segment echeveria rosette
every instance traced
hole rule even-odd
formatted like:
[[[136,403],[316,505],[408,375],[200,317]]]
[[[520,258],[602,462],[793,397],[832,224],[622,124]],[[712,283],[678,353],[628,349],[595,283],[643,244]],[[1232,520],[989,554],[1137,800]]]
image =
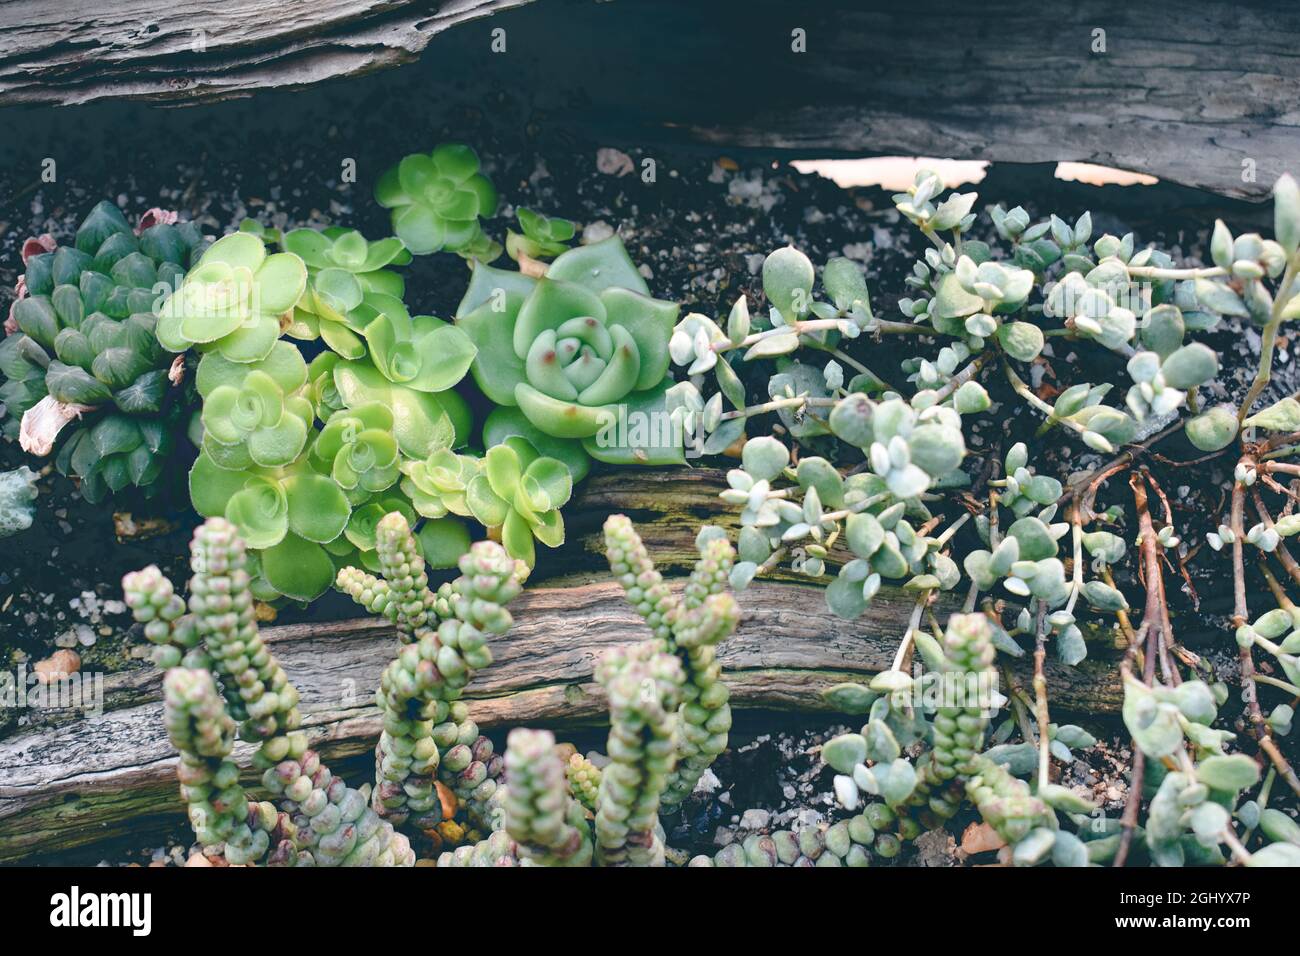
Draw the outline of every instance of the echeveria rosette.
[[[617,236],[560,254],[540,280],[479,264],[456,317],[479,350],[471,369],[483,393],[499,406],[518,406],[528,421],[540,431],[557,439],[580,440],[588,455],[615,463],[659,464],[682,461],[681,447],[640,446],[619,434],[621,421],[628,422],[635,412],[654,422],[654,411],[661,411],[670,361],[668,345],[678,312],[678,304],[654,298]]]
[[[557,547],[564,542],[564,522],[560,510],[572,494],[572,477],[566,466],[557,459],[537,456],[531,446],[516,438],[488,449],[482,463],[480,473],[470,480],[466,493],[466,501],[471,512],[478,521],[490,529],[498,529],[502,543],[511,556],[533,567],[536,560],[534,538],[549,547]]]
[[[307,270],[301,258],[292,253],[268,254],[262,238],[247,232],[234,232],[218,240],[210,246],[176,291],[162,305],[156,330],[159,342],[171,352],[184,352],[192,347],[201,352],[215,351],[232,362],[247,363],[265,359],[292,318],[292,311],[307,287]]]
[[[79,408],[78,423],[66,436],[55,464],[65,473],[80,476],[82,496],[93,502],[133,484],[151,495],[184,423],[184,410],[173,400],[169,369],[173,359],[155,340],[157,288],[177,286],[204,240],[194,223],[152,225],[136,235],[120,209],[106,200],[93,208],[78,229],[74,244],[28,257],[22,283],[27,294],[14,303],[12,316],[18,328],[0,344],[0,399],[5,405],[4,435],[19,439],[23,417],[44,399]],[[43,435],[23,445],[36,454],[47,454],[56,437],[33,425]],[[60,427],[73,416],[54,416]]]
[[[400,240],[392,237],[369,243],[359,231],[336,228],[320,230],[301,228],[285,233],[280,241],[283,249],[299,256],[308,269],[308,283],[303,295],[295,307],[293,321],[286,333],[292,337],[310,340],[321,337],[332,350],[350,359],[364,354],[365,347],[358,334],[379,309],[374,307],[373,296],[380,295],[401,300],[406,290],[402,276],[388,267],[410,263],[411,256]],[[361,307],[368,304],[372,307],[368,312]]]
[[[494,186],[479,170],[479,159],[472,148],[459,144],[442,144],[430,154],[414,154],[405,157],[381,176],[375,187],[375,197],[380,206],[391,209],[394,232],[412,254],[424,255],[440,251],[480,253],[486,262],[500,253],[499,245],[493,251],[485,245],[479,219],[495,214],[498,196]]]
[[[401,465],[401,488],[419,514],[427,518],[439,519],[451,514],[468,517],[472,515],[467,499],[469,484],[480,472],[480,460],[468,455],[458,454],[447,448],[436,451],[423,461],[403,461]]]

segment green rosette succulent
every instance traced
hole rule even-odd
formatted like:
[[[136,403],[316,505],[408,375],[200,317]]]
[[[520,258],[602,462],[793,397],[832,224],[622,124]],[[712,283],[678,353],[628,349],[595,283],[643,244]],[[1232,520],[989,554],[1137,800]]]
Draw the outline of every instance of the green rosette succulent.
[[[169,369],[174,359],[155,340],[157,288],[177,286],[204,240],[193,223],[151,225],[137,236],[119,208],[106,200],[93,208],[78,229],[74,244],[28,257],[21,284],[26,294],[14,303],[12,317],[17,329],[0,343],[0,399],[5,405],[4,435],[19,439],[23,417],[48,397],[55,410],[77,405],[79,416],[53,414],[52,429],[35,427],[40,436],[23,438],[24,447],[38,454],[47,454],[60,427],[74,419],[80,422],[65,438],[55,463],[62,472],[80,477],[82,495],[93,503],[132,484],[151,495],[174,447],[176,431],[184,428],[184,409],[168,399],[172,393]]]
[[[401,300],[406,289],[402,275],[388,267],[410,263],[411,255],[399,239],[391,237],[370,243],[357,231],[333,227],[319,231],[307,228],[296,229],[284,234],[280,242],[283,250],[300,256],[308,270],[308,285],[294,308],[293,319],[285,334],[304,340],[323,339],[330,349],[347,358],[358,358],[365,354],[365,345],[359,334],[380,309],[375,306],[373,297],[380,295]]]
[[[518,233],[507,229],[506,251],[511,258],[520,261],[522,257],[534,259],[551,259],[565,252],[576,231],[572,221],[556,217],[548,217],[521,206],[516,213],[522,231]]]
[[[560,510],[572,494],[572,477],[566,466],[557,459],[537,456],[530,446],[519,440],[511,440],[487,450],[478,474],[469,481],[465,495],[469,510],[478,521],[490,529],[498,530],[503,545],[511,556],[533,567],[536,560],[534,539],[549,547],[557,547],[564,542],[564,521]]]
[[[486,262],[500,253],[500,247],[485,239],[478,218],[495,214],[498,196],[494,186],[480,171],[479,159],[472,148],[459,144],[441,144],[430,154],[408,155],[381,176],[375,187],[375,198],[380,205],[391,210],[394,233],[413,254],[423,255],[445,250],[465,254],[483,254]]]
[[[310,401],[299,393],[306,381],[306,365],[296,349],[286,343],[279,343],[263,359],[248,363],[233,362],[216,353],[208,354],[200,361],[196,381],[203,404],[201,419],[204,431],[203,447],[214,460],[226,467],[281,467],[293,462],[302,453],[315,418],[315,411]]]
[[[668,346],[678,312],[678,304],[650,297],[648,287],[617,236],[559,254],[541,280],[477,264],[469,288],[458,309],[457,321],[479,349],[471,370],[482,391],[499,406],[517,406],[536,429],[554,438],[578,441],[591,457],[616,463],[664,464],[682,461],[680,442],[655,441],[658,420],[668,421],[663,399],[670,360]],[[638,441],[632,430],[640,422],[646,434]]]
[[[311,453],[315,466],[323,472],[327,472],[348,494],[364,497],[387,490],[399,479],[399,449],[393,433],[393,415],[388,407],[379,403],[370,403],[356,407],[341,409],[331,415],[312,446]]]
[[[215,351],[231,362],[248,363],[265,359],[291,320],[294,308],[307,287],[307,270],[302,259],[292,253],[268,254],[263,239],[249,232],[234,232],[214,242],[159,311],[156,335],[165,350],[180,353],[192,348],[204,353]]]

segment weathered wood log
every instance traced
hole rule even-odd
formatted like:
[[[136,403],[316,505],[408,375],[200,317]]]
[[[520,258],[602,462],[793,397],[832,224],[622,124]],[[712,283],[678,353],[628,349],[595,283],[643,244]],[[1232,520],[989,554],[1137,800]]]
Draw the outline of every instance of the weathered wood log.
[[[0,863],[36,853],[49,854],[175,822],[181,812],[174,776],[175,758],[162,728],[159,675],[151,667],[113,676],[106,691],[104,715],[24,732],[0,744]],[[497,661],[476,677],[467,694],[474,719],[486,728],[525,725],[569,727],[603,721],[604,697],[592,677],[595,663],[605,649],[641,639],[647,634],[615,583],[531,588],[515,604],[515,628],[492,646]],[[820,692],[841,681],[865,678],[889,666],[913,602],[909,593],[885,588],[865,617],[848,623],[829,614],[819,587],[763,582],[742,594],[743,624],[720,653],[725,677],[737,709],[830,710]],[[371,701],[373,689],[396,644],[391,629],[368,620],[268,628],[266,638],[300,690],[306,725],[315,744],[328,759],[342,759],[369,751],[379,734],[379,716]],[[1077,669],[1048,665],[1054,713],[1114,714],[1123,699],[1113,662],[1095,661]],[[236,756],[246,767],[251,748],[240,744]]]
[[[0,7],[0,105],[27,103],[75,105],[113,96],[175,102],[211,101],[266,88],[294,88],[340,76],[357,75],[415,60],[437,33],[463,22],[526,3],[531,0],[448,0],[439,4],[414,0],[318,0],[312,3],[241,0],[215,5],[187,1],[163,5],[149,0],[123,0],[114,4],[15,0]]]
[[[478,108],[488,84],[541,97],[550,122],[640,147],[669,138],[800,156],[927,155],[1015,162],[1090,161],[1114,165],[1231,196],[1260,198],[1295,158],[1300,131],[1300,9],[1274,3],[1192,0],[1173,18],[1153,18],[1141,7],[1094,0],[1038,8],[1003,0],[962,7],[940,0],[920,0],[906,5],[840,0],[791,7],[782,0],[627,0],[603,4],[516,0],[453,0],[449,2],[326,0],[313,4],[234,0],[215,6],[183,0],[167,5],[135,0],[110,5],[13,0],[0,6],[0,104],[83,104],[107,98],[129,98],[176,104],[204,103],[267,89],[299,89],[329,78],[362,74],[422,58],[418,67],[330,91],[331,120],[375,95],[417,128],[431,128],[454,81],[471,75]],[[509,37],[504,56],[494,52],[488,31],[446,29],[489,13]]]

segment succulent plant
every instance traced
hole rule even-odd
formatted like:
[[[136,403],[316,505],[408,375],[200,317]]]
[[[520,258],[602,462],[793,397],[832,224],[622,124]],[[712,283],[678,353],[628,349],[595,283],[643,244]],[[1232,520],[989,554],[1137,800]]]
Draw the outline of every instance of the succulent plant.
[[[434,784],[439,770],[456,775],[452,782],[462,803],[485,807],[496,787],[495,775],[489,772],[490,741],[485,754],[477,729],[457,700],[474,671],[490,664],[493,656],[485,641],[508,632],[513,619],[505,606],[520,593],[522,570],[495,542],[479,542],[460,559],[461,576],[435,593],[429,589],[421,550],[405,516],[394,511],[377,523],[376,546],[382,578],[351,566],[338,573],[338,587],[365,608],[388,618],[396,627],[404,646],[384,673],[376,699],[384,716],[384,730],[376,749],[375,808],[383,817],[427,830],[442,822],[442,805]]]
[[[602,866],[663,866],[664,845],[657,831],[660,796],[676,763],[679,691],[684,679],[679,659],[660,650],[656,641],[647,641],[627,649],[607,652],[597,670],[597,678],[608,694],[610,715],[609,754],[612,762],[602,771],[595,818],[596,858]]]
[[[410,259],[396,239],[367,242],[357,231],[298,229],[281,235],[249,224],[211,247],[212,256],[168,302],[174,328],[159,335],[173,348],[188,347],[187,335],[202,335],[196,384],[203,402],[201,452],[190,474],[191,501],[202,516],[222,516],[235,523],[254,553],[254,589],[260,599],[311,601],[330,587],[339,568],[356,563],[377,569],[374,528],[382,517],[396,509],[415,522],[421,514],[433,518],[416,537],[430,560],[449,568],[469,546],[468,530],[403,474],[427,475],[413,464],[466,444],[470,423],[469,406],[452,388],[465,374],[476,350],[462,330],[431,316],[410,316],[401,300],[403,280],[387,267]],[[293,338],[323,338],[329,348],[307,364],[295,344],[278,339],[282,328]],[[243,324],[228,333],[228,296],[234,296]],[[250,349],[245,329],[260,339],[267,329],[275,332],[267,349]],[[266,242],[280,242],[287,251],[267,254]],[[418,493],[423,507],[417,512],[407,493]]]
[[[188,416],[173,359],[156,341],[158,290],[176,287],[204,242],[194,223],[159,223],[134,231],[119,208],[106,200],[94,207],[79,227],[73,244],[26,256],[21,296],[12,307],[13,332],[0,343],[0,398],[5,407],[4,434],[36,455],[49,455],[65,426],[74,425],[62,437],[55,463],[62,472],[78,476],[82,495],[92,502],[133,485],[148,495],[156,491],[170,455],[185,432]]]
[[[564,524],[560,509],[569,501],[573,484],[570,472],[560,460],[538,456],[525,442],[510,441],[489,448],[476,475],[469,481],[465,491],[465,500],[471,514],[486,527],[499,530],[501,541],[510,555],[533,567],[536,560],[534,538],[549,547],[557,547],[564,542]]]
[[[515,843],[517,855],[522,863],[549,866],[589,866],[593,853],[590,832],[581,805],[570,796],[566,788],[565,765],[555,751],[555,739],[553,733],[516,728],[508,735],[505,761],[506,781],[506,831]]]
[[[401,301],[406,290],[403,277],[388,267],[407,264],[412,257],[399,239],[392,237],[370,243],[357,231],[332,227],[320,231],[303,228],[288,231],[278,241],[284,250],[299,256],[307,267],[308,281],[302,296],[295,305],[292,322],[285,332],[291,337],[308,340],[320,337],[331,350],[344,358],[355,359],[365,354],[365,345],[360,336],[367,324],[395,300]]]
[[[33,522],[35,508],[34,503],[39,495],[36,485],[37,475],[28,468],[24,466],[13,470],[0,473],[0,537],[6,537],[29,528]]]
[[[672,594],[658,572],[631,522],[624,515],[613,515],[605,522],[604,533],[610,568],[639,615],[645,619],[662,651],[678,657],[683,675],[676,764],[669,776],[661,801],[669,807],[678,805],[691,793],[702,774],[726,748],[731,724],[728,689],[721,679],[716,647],[738,627],[740,610],[728,589],[735,553],[720,530],[702,534],[698,542],[700,556],[681,599]]]
[[[235,527],[224,519],[212,518],[196,530],[191,549],[192,574],[188,607],[156,566],[127,575],[122,582],[127,604],[155,647],[154,660],[166,670],[164,718],[170,738],[182,756],[179,775],[192,826],[206,854],[217,855],[232,864],[343,866],[411,866],[415,858],[408,840],[368,807],[366,793],[349,787],[333,775],[308,746],[297,707],[298,693],[258,633],[246,549]],[[258,745],[252,763],[262,772],[262,784],[280,803],[251,803],[240,785],[238,767],[229,759],[236,725],[242,738]]]
[[[157,339],[166,350],[180,354],[192,348],[203,353],[215,352],[232,363],[249,363],[266,359],[292,318],[292,310],[306,289],[307,271],[302,259],[291,253],[268,254],[263,239],[248,232],[239,231],[226,235],[209,246],[181,284],[165,299],[158,313]]]
[[[662,464],[681,460],[680,442],[666,441],[657,430],[667,425],[662,404],[669,364],[668,345],[678,305],[649,297],[648,288],[617,236],[559,254],[541,279],[477,264],[468,290],[457,311],[457,324],[467,332],[479,351],[470,370],[486,396],[500,406],[517,406],[534,428],[575,448],[578,441],[591,457],[616,463]],[[644,434],[633,433],[634,423]]]
[[[522,233],[507,230],[506,250],[512,259],[521,262],[525,258],[537,260],[552,259],[566,251],[575,234],[574,222],[556,217],[548,217],[521,206],[517,211],[517,217]]]
[[[496,211],[497,193],[490,181],[480,172],[479,158],[470,147],[459,144],[442,144],[429,153],[408,155],[381,176],[376,185],[375,198],[380,205],[391,210],[394,233],[412,254],[423,255],[444,250],[465,254],[473,250],[486,262],[500,254],[499,245],[493,250],[485,244],[479,218],[492,216]]]

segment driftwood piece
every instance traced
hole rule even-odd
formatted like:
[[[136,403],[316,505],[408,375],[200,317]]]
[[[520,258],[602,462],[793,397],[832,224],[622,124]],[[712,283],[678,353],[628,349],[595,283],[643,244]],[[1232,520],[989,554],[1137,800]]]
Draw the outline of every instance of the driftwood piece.
[[[438,4],[413,0],[319,0],[284,3],[277,0],[235,0],[217,5],[187,0],[162,5],[154,0],[123,0],[110,4],[70,0],[11,0],[0,6],[0,105],[27,103],[75,105],[107,98],[143,98],[157,101],[190,103],[246,95],[256,89],[298,87],[341,76],[357,75],[415,60],[437,33],[464,22],[525,3],[531,0],[447,0]]]
[[[331,0],[309,3],[233,0],[217,6],[184,0],[165,5],[143,0],[106,4],[12,0],[0,5],[0,104],[77,104],[124,98],[189,105],[274,89],[300,89],[334,77],[353,76],[420,59],[418,67],[331,90],[334,110],[365,109],[368,95],[396,105],[418,129],[438,124],[413,121],[412,109],[441,109],[457,78],[475,76],[472,107],[482,108],[491,85],[536,100],[543,111],[564,104],[550,122],[641,148],[666,140],[703,142],[719,150],[747,148],[793,156],[926,155],[1013,162],[1089,161],[1118,166],[1235,197],[1262,198],[1300,149],[1300,9],[1282,3],[1189,0],[1172,19],[1103,0],[1033,7],[1007,0],[962,6],[939,0],[890,5],[834,0],[792,6],[782,0],[630,0],[599,4],[569,0],[452,0],[445,2]],[[447,29],[489,13],[508,38],[508,51],[493,52],[489,31]],[[279,104],[279,113],[303,116],[299,105]]]
[[[174,775],[174,756],[162,729],[159,676],[151,667],[116,676],[107,690],[104,715],[22,733],[0,743],[0,863],[36,853],[48,854],[174,822],[181,811]],[[591,674],[604,649],[644,638],[646,630],[626,604],[617,584],[600,583],[530,589],[516,602],[516,628],[493,646],[496,662],[478,676],[469,688],[473,718],[485,727],[598,723],[603,719],[604,699]],[[721,658],[735,707],[783,710],[827,710],[820,691],[844,680],[861,679],[888,666],[912,605],[909,593],[886,589],[866,616],[850,623],[831,616],[818,587],[781,583],[758,583],[742,595],[743,625],[724,647]],[[395,645],[391,630],[370,620],[268,628],[267,639],[300,690],[311,739],[327,758],[337,760],[367,752],[379,736],[379,715],[370,701],[374,686]],[[1112,666],[1098,661],[1078,670],[1048,665],[1054,713],[1116,713],[1123,697]],[[236,756],[246,767],[251,750],[241,743]]]

